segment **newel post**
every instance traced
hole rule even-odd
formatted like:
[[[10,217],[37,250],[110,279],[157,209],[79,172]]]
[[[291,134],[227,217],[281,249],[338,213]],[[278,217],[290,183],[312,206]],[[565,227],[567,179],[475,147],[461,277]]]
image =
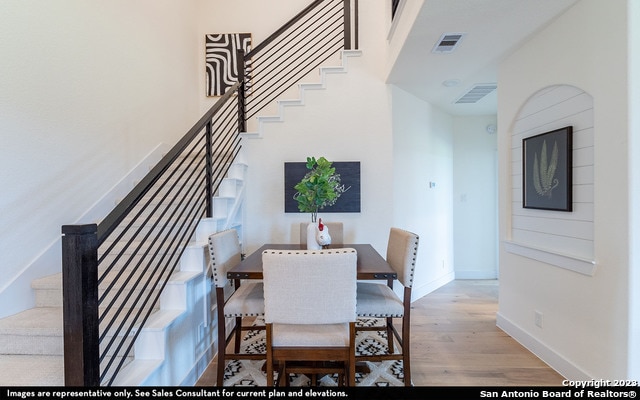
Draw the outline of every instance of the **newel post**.
[[[63,316],[64,326],[64,377],[66,386],[91,386],[96,387],[100,385],[99,347],[98,304],[98,261],[97,256],[98,244],[96,223],[86,225],[66,225],[62,227]]]

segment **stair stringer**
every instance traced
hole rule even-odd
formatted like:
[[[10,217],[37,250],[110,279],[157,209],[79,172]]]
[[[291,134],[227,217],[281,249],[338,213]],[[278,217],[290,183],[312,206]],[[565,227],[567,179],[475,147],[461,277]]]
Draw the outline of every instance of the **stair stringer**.
[[[363,54],[361,50],[341,50],[341,57],[342,63],[338,66],[324,66],[318,67],[319,75],[319,82],[309,83],[298,83],[298,98],[294,99],[277,100],[277,114],[265,116],[257,116],[257,131],[247,132],[241,132],[242,137],[257,139],[263,137],[264,127],[262,125],[277,122],[285,122],[285,109],[288,107],[296,107],[305,105],[305,92],[308,90],[322,90],[326,89],[327,76],[331,74],[348,73],[348,57],[359,57]]]

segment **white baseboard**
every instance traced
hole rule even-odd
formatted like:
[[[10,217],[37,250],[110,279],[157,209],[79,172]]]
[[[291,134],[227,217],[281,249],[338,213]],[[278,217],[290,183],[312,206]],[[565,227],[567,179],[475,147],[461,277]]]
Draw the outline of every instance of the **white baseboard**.
[[[501,329],[534,354],[553,369],[569,380],[590,380],[595,378],[590,376],[568,360],[556,351],[534,337],[529,333],[497,312],[497,327]]]
[[[455,269],[455,279],[468,280],[493,280],[498,279],[498,275],[496,270],[489,270],[485,271],[477,270],[461,270]]]
[[[412,302],[417,300],[432,292],[437,289],[454,280],[455,276],[453,271],[442,276],[435,280],[423,285],[418,286],[414,285],[412,289]]]

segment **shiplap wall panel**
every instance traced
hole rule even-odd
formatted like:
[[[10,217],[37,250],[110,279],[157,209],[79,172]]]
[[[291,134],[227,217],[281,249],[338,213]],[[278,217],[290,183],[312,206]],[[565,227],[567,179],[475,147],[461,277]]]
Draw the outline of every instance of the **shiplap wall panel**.
[[[568,212],[547,210],[529,209],[521,208],[521,201],[518,205],[519,207],[512,215],[512,219],[518,216],[538,217],[539,218],[554,219],[561,220],[566,219],[574,221],[588,221],[592,223],[593,209],[593,203],[574,203],[573,212]]]
[[[541,249],[549,253],[567,255],[577,257],[576,254],[589,254],[592,250],[593,241],[558,235],[551,235],[543,233],[520,230],[514,231],[512,241],[518,243],[526,243],[526,246],[536,249]]]
[[[588,240],[593,240],[593,232],[590,230],[594,227],[591,221],[579,221],[571,219],[563,220],[565,219],[552,218],[552,224],[549,218],[541,218],[538,216],[526,216],[514,216],[512,224],[513,228],[542,233],[547,233],[551,235],[557,235],[571,237]]]
[[[511,241],[526,246],[558,254],[569,255],[584,259],[593,259],[593,241],[594,237],[593,220],[594,155],[593,142],[593,99],[589,94],[575,87],[564,85],[558,85],[541,90],[528,100],[520,112],[513,126],[511,146],[512,202],[511,229]],[[573,203],[573,212],[568,212],[528,209],[522,208],[522,139],[559,128],[573,126],[573,185],[572,189]]]

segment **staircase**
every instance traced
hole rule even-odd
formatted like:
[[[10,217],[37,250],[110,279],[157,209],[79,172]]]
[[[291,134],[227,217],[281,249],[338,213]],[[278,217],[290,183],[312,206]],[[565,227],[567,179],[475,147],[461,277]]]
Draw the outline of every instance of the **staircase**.
[[[174,272],[160,299],[160,305],[144,327],[134,347],[134,352],[128,356],[125,366],[112,385],[126,386],[166,385],[172,372],[168,364],[178,363],[192,366],[187,376],[171,376],[170,381],[190,385],[198,379],[212,357],[208,352],[215,348],[215,325],[212,308],[216,304],[211,299],[212,292],[207,275],[208,259],[207,239],[210,234],[225,229],[236,228],[242,241],[242,211],[245,188],[244,182],[247,166],[240,156],[229,170],[213,200],[213,217],[202,220],[181,259],[178,271]],[[63,365],[62,285],[62,273],[33,280],[32,285],[36,298],[36,307],[0,320],[0,386],[64,386]],[[305,92],[309,90],[321,90],[326,88],[328,74],[347,73],[347,58],[361,56],[360,50],[341,51],[341,66],[319,67],[317,82],[301,82],[288,95],[298,98],[278,100],[272,109],[277,113],[269,116],[258,116],[249,127],[255,131],[242,133],[246,138],[260,138],[264,123],[284,122],[285,108],[303,106],[305,102]],[[189,332],[187,340],[173,341],[174,337],[185,337],[185,332],[195,329],[195,333]],[[102,363],[108,362],[108,356]]]
[[[171,350],[160,347],[157,343],[168,343],[176,328],[180,329],[186,319],[206,321],[211,302],[199,303],[193,299],[209,299],[210,289],[206,274],[208,265],[207,254],[207,239],[210,234],[223,229],[236,228],[242,238],[242,210],[244,195],[244,181],[247,165],[241,160],[237,159],[221,183],[219,191],[213,200],[214,217],[202,220],[181,259],[178,270],[172,274],[160,299],[160,303],[145,325],[132,353],[128,355],[125,366],[114,383],[119,386],[149,384],[160,384],[164,358]],[[62,272],[34,280],[32,284],[36,299],[35,307],[0,320],[0,386],[64,386],[63,354]],[[111,357],[107,356],[102,364],[108,363]]]
[[[209,300],[203,309],[200,304],[188,304],[193,297],[210,299],[211,294],[207,276],[207,239],[210,234],[225,229],[234,228],[238,230],[242,242],[242,208],[245,191],[244,181],[247,165],[241,158],[230,169],[213,200],[213,218],[203,220],[180,262],[180,268],[171,277],[156,311],[143,329],[134,351],[128,358],[114,385],[119,386],[163,385],[162,366],[168,350],[155,346],[157,342],[169,344],[169,338],[182,319],[188,318],[204,320],[204,325],[212,325],[211,316],[208,312],[215,303]],[[0,320],[0,386],[64,386],[63,367],[62,281],[62,273],[33,280],[32,286],[36,296],[36,307]],[[322,90],[326,88],[328,74],[347,73],[347,58],[361,56],[360,50],[342,51],[342,61],[340,66],[320,67],[318,83],[298,83],[297,88],[298,98],[278,100],[275,109],[277,113],[270,116],[258,116],[253,125],[257,131],[242,133],[247,138],[260,138],[264,123],[284,122],[285,108],[303,106],[305,93],[309,90]],[[213,333],[201,325],[200,330],[204,332],[199,339],[205,343],[193,343],[194,347],[212,346],[212,342],[206,343],[208,334],[213,341]],[[109,362],[108,356],[102,363]],[[188,360],[195,363],[199,360]]]
[[[212,201],[212,217],[201,220],[181,257],[177,268],[170,276],[156,308],[142,328],[130,354],[126,355],[123,366],[111,386],[190,385],[195,383],[214,355],[217,324],[208,273],[207,240],[210,234],[224,229],[237,228],[242,244],[243,234],[242,217],[245,192],[245,177],[247,166],[240,153],[227,173]],[[34,280],[31,285],[36,295],[36,307],[0,320],[0,386],[64,386],[63,353],[62,273]],[[240,119],[248,122],[247,132],[241,132],[242,138],[260,138],[264,124],[284,121],[285,108],[305,105],[305,91],[325,89],[327,75],[347,72],[347,57],[361,55],[359,50],[343,50],[338,52],[342,64],[334,67],[320,67],[313,83],[300,83],[266,104],[271,104],[258,115]],[[345,11],[343,16],[324,10],[320,14],[313,10],[329,7],[352,7],[348,1],[316,0],[276,33],[281,35],[309,15],[331,14],[332,19],[337,15],[339,24],[333,28],[340,30],[343,19],[345,32],[351,32],[350,13]],[[247,103],[258,98],[259,85],[256,78],[252,85],[253,91]],[[101,362],[101,371],[116,353],[110,349]],[[350,49],[351,36],[344,33],[344,48]],[[341,46],[342,38],[337,35],[329,40]],[[113,312],[103,309],[108,301],[101,304],[100,314]],[[103,343],[112,335],[119,334],[110,329]],[[268,54],[264,47],[257,46],[251,53],[261,50]],[[317,24],[319,31],[330,31]],[[331,46],[322,50],[331,53]],[[291,39],[281,43],[292,44]],[[265,86],[273,86],[268,80]],[[292,55],[294,50],[285,50]],[[102,381],[109,379],[108,374]]]

